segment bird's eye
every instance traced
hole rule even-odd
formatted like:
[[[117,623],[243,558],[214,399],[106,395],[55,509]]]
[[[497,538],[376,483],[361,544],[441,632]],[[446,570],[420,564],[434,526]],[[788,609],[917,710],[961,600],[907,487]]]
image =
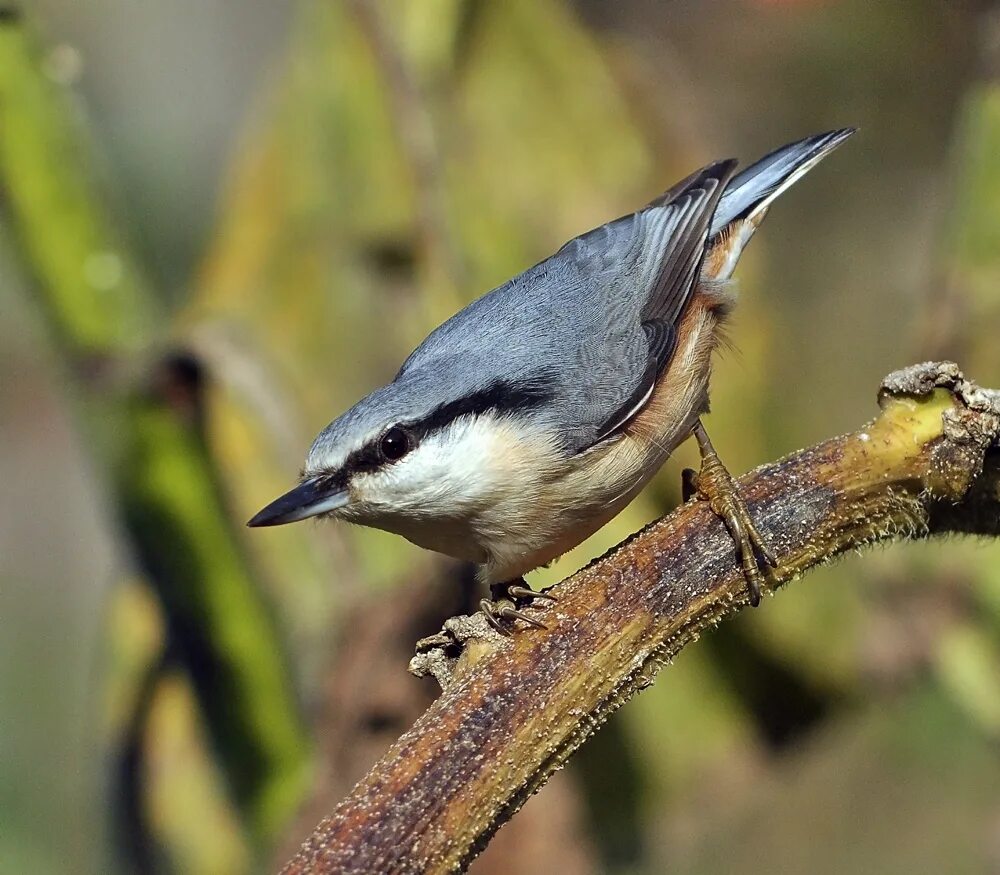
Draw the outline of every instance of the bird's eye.
[[[382,457],[389,462],[399,460],[413,448],[413,439],[409,432],[398,426],[393,426],[382,437],[379,444],[379,450]]]

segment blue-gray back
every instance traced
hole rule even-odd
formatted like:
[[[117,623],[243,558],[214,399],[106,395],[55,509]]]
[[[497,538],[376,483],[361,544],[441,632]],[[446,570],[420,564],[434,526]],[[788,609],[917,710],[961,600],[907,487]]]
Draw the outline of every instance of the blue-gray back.
[[[808,137],[772,152],[730,180],[734,162],[717,162],[681,181],[642,210],[597,228],[567,243],[559,252],[470,304],[430,334],[406,361],[394,381],[372,393],[328,426],[313,445],[317,457],[343,444],[356,444],[395,423],[440,422],[446,413],[465,410],[463,399],[518,406],[561,439],[568,453],[582,450],[613,431],[634,409],[670,358],[676,337],[675,324],[693,290],[708,237],[742,222],[749,232],[740,235],[741,246],[749,239],[763,210],[781,193],[854,132],[850,128]]]
[[[397,379],[443,398],[475,391],[492,381],[545,387],[551,398],[531,411],[534,416],[551,419],[569,452],[594,444],[630,401],[643,394],[658,371],[657,356],[670,355],[673,327],[691,293],[698,274],[711,218],[735,162],[719,162],[696,174],[669,204],[657,205],[611,222],[572,240],[552,256],[475,301],[435,330],[405,362]]]

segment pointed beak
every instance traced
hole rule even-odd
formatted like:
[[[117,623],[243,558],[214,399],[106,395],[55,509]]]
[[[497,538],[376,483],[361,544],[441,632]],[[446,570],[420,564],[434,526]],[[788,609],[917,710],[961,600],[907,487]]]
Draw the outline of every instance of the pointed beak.
[[[298,521],[333,511],[349,503],[349,493],[345,490],[330,486],[328,481],[316,478],[307,480],[266,506],[246,523],[250,527],[260,527],[280,525]]]

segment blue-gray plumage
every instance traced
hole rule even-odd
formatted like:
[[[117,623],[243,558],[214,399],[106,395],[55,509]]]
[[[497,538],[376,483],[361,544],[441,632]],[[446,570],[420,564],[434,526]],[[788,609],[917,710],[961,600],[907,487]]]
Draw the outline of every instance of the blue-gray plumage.
[[[394,381],[372,393],[324,429],[311,447],[300,486],[257,514],[250,525],[271,525],[326,513],[396,532],[422,545],[483,564],[491,582],[514,578],[580,542],[630,501],[707,410],[707,381],[718,325],[733,301],[725,285],[742,251],[773,200],[853,132],[849,128],[808,138],[777,150],[734,177],[735,160],[719,161],[696,172],[642,209],[575,238],[550,257],[478,299],[433,331],[404,363]],[[734,531],[753,526],[739,503]]]
[[[689,187],[668,206],[650,208],[606,224],[565,244],[557,253],[470,304],[435,330],[407,359],[393,382],[361,402],[321,433],[312,454],[329,452],[358,430],[378,431],[386,421],[414,422],[430,413],[428,402],[442,406],[494,384],[528,386],[547,396],[547,404],[533,406],[529,415],[550,426],[567,452],[576,452],[594,443],[636,391],[648,389],[650,359],[668,356],[676,319],[691,291],[716,203],[735,161],[712,165],[691,178]],[[661,325],[660,329],[644,329],[644,324]]]

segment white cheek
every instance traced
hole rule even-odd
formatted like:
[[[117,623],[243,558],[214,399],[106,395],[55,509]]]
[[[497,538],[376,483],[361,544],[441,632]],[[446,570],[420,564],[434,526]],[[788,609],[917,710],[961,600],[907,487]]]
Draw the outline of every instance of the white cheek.
[[[511,467],[516,468],[524,449],[522,438],[508,420],[481,416],[474,419],[466,418],[427,438],[405,458],[381,471],[356,477],[351,487],[357,499],[380,511],[432,516],[453,516],[473,513],[500,500],[515,485]]]

